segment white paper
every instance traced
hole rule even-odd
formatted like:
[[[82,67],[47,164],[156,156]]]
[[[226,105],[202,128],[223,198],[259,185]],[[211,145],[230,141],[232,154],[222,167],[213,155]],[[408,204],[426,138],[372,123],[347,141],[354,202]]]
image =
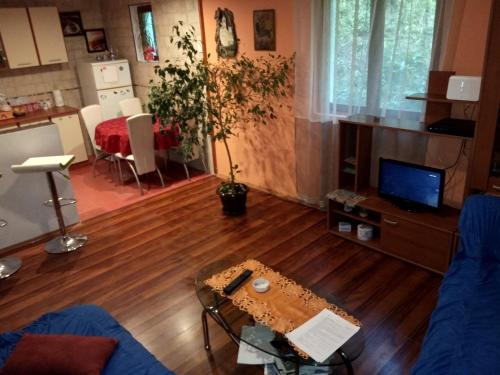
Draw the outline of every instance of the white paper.
[[[294,330],[285,335],[292,343],[311,357],[317,362],[323,362],[353,336],[360,328],[328,310],[324,309],[318,314]]]
[[[258,324],[254,326],[243,326],[242,328],[241,337],[238,354],[237,363],[251,365],[260,365],[274,362],[275,357],[260,350],[246,343],[245,340],[254,344],[259,347],[264,348],[269,351],[276,352],[269,342],[274,339],[274,333],[267,328]]]
[[[274,362],[274,358],[270,355],[259,350],[249,345],[242,341],[240,341],[238,354],[237,361],[238,364],[255,365],[260,365]]]
[[[104,66],[101,70],[104,83],[113,83],[118,81],[118,70],[116,66],[114,65],[106,65],[108,66]]]

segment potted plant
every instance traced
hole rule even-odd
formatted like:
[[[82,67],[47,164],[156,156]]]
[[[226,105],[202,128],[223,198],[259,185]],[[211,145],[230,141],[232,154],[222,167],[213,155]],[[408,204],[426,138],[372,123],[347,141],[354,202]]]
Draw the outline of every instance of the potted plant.
[[[160,122],[163,129],[177,129],[180,146],[180,151],[187,160],[192,157],[194,147],[199,147],[208,134],[216,141],[222,142],[226,151],[229,163],[229,178],[218,187],[217,192],[222,202],[224,214],[237,215],[245,212],[248,187],[235,179],[240,167],[233,160],[227,140],[234,135],[240,126],[267,124],[269,120],[277,118],[277,108],[284,106],[278,99],[288,96],[291,88],[289,77],[293,67],[293,57],[273,56],[252,59],[243,55],[230,59],[218,59],[214,62],[202,58],[194,27],[184,29],[182,22],[174,26],[170,42],[181,53],[178,61],[165,60],[165,66],[155,66],[156,80],[151,80],[149,90],[149,109]]]

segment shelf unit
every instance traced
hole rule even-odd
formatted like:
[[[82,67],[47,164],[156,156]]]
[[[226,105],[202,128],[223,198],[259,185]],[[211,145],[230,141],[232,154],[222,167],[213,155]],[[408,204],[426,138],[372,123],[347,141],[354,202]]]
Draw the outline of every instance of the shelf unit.
[[[427,132],[427,125],[443,119],[451,117],[451,106],[456,101],[445,98],[449,78],[454,72],[432,71],[429,76],[429,92],[425,94],[414,94],[407,98],[414,100],[425,100],[427,103],[424,122],[383,118],[367,115],[354,115],[339,121],[339,155],[340,165],[338,179],[339,187],[369,197],[358,204],[352,212],[344,212],[342,204],[330,200],[328,210],[328,228],[331,233],[348,240],[442,274],[446,272],[456,245],[456,239],[459,211],[451,208],[444,208],[439,214],[427,213],[410,213],[395,207],[390,203],[378,197],[376,191],[370,187],[370,176],[373,133],[373,129],[384,129],[397,132],[409,132],[429,136],[444,137],[465,140],[471,139],[467,137]],[[372,225],[374,229],[374,238],[368,242],[357,239],[356,226],[361,223]],[[340,221],[351,222],[352,232],[340,232],[337,227]],[[359,208],[369,213],[366,218],[359,215]]]
[[[380,244],[380,235],[381,217],[380,213],[366,210],[367,216],[365,217],[360,216],[359,212],[360,212],[359,206],[354,208],[352,212],[348,212],[344,211],[344,205],[333,200],[329,200],[328,205],[328,230],[332,233],[338,236],[363,245],[378,251],[382,251]],[[357,238],[357,230],[356,228],[358,224],[368,224],[374,227],[373,239],[369,241],[362,241]],[[339,226],[339,222],[349,222],[352,227],[351,232],[340,232],[338,228]]]
[[[405,120],[389,119],[366,115],[354,115],[339,121],[339,158],[340,162],[339,175],[339,188],[357,192],[368,189],[370,176],[373,129],[379,128],[384,129],[422,134],[428,136],[434,136],[458,139],[462,139],[471,140],[467,137],[427,132],[425,124],[417,121]]]
[[[378,197],[373,189],[363,192],[369,199],[359,202],[351,212],[345,212],[343,204],[330,199],[328,203],[327,222],[329,232],[337,236],[372,249],[392,256],[438,273],[444,274],[447,270],[456,246],[456,236],[459,211],[451,208],[446,208],[438,215],[430,213],[410,213],[395,207],[387,201]],[[360,223],[372,225],[374,230],[373,240],[368,241],[358,240],[356,228]],[[341,221],[351,223],[352,228],[351,232],[340,232],[338,228]],[[360,215],[361,211],[367,213],[366,218]]]

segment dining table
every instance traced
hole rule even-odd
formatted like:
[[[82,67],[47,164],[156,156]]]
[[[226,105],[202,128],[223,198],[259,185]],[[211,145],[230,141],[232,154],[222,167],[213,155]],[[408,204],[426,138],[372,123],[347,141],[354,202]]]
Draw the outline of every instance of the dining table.
[[[121,153],[124,157],[132,153],[129,138],[127,124],[127,115],[115,118],[106,120],[98,124],[95,129],[95,141],[102,151],[112,154]],[[154,136],[154,146],[155,150],[167,150],[172,147],[178,146],[179,142],[175,131],[171,131],[168,126],[164,131],[161,130],[159,120],[158,120],[153,124]]]

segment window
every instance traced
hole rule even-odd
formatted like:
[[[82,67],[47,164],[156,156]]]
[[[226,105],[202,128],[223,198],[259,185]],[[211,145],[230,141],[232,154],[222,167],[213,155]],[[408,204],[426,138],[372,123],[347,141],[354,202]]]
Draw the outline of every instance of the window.
[[[403,112],[418,116],[423,104],[405,99],[407,95],[417,92],[425,92],[432,51],[436,5],[436,0],[333,0],[330,13],[331,31],[330,75],[331,79],[331,102],[336,113],[378,112],[382,116],[394,115],[398,116]]]
[[[138,61],[144,62],[157,61],[159,60],[159,56],[154,26],[154,19],[151,4],[141,4],[139,5],[130,5],[130,11],[131,19],[136,51]]]

